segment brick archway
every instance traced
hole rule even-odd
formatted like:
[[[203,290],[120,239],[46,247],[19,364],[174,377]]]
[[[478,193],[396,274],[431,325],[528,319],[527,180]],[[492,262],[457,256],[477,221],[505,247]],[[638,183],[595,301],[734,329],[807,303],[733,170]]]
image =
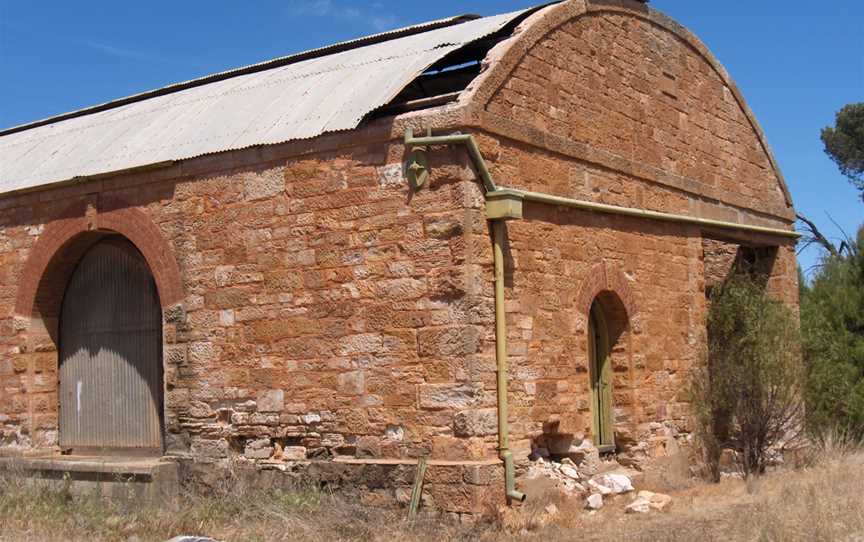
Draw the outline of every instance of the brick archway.
[[[87,212],[82,204],[74,204],[58,219],[49,223],[31,250],[21,274],[15,308],[16,315],[28,319],[33,317],[54,318],[59,314],[59,308],[66,282],[82,254],[92,245],[107,234],[119,234],[130,240],[143,255],[155,279],[161,305],[164,309],[181,301],[183,297],[182,283],[178,265],[171,249],[158,228],[142,210],[132,207],[123,207],[101,212]]]
[[[633,293],[628,281],[622,271],[617,268],[609,268],[605,263],[598,263],[591,268],[586,275],[578,294],[577,299],[579,314],[586,317],[590,311],[592,303],[604,292],[613,293],[624,308],[628,320],[632,321],[636,310]]]

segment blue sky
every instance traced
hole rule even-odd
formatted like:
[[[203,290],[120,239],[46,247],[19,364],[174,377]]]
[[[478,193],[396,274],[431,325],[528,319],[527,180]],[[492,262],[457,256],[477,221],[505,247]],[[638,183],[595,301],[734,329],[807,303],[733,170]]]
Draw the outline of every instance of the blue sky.
[[[14,125],[213,72],[391,28],[465,12],[493,14],[530,6],[536,2],[520,0],[439,0],[435,2],[312,0],[255,1],[202,0],[130,2],[96,0],[79,2],[0,0],[0,127]],[[813,219],[831,238],[842,235],[829,216],[851,236],[864,219],[864,206],[856,192],[824,154],[818,133],[844,104],[864,100],[864,3],[859,0],[832,0],[824,2],[777,0],[706,2],[690,0],[654,0],[651,5],[683,23],[706,43],[735,79],[766,132],[792,192],[798,210]],[[809,250],[800,257],[806,268],[814,263],[819,251]]]

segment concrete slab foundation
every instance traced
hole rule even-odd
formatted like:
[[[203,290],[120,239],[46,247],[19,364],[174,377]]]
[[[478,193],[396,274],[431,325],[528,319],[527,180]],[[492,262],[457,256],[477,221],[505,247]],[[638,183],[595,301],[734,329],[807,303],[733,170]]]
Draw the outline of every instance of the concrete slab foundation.
[[[42,483],[66,488],[74,495],[94,495],[124,501],[163,503],[175,503],[179,495],[179,471],[177,463],[166,458],[103,457],[68,456],[57,455],[38,457],[0,457],[0,471],[24,476],[35,484]]]

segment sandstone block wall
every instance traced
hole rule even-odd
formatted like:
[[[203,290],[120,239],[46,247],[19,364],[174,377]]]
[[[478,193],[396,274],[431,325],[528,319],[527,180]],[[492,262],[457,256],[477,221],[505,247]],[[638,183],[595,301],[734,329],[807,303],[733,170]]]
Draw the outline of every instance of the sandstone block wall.
[[[671,31],[635,3],[628,9],[597,2],[560,24],[540,22],[526,32],[537,43],[500,55],[513,69],[491,75],[476,94],[486,96],[480,145],[500,185],[615,205],[789,228],[793,217],[780,177],[737,95],[703,52],[682,34]],[[707,288],[726,277],[741,245],[757,247],[771,292],[793,306],[798,304],[793,245],[773,247],[754,236],[714,242],[714,233],[691,227],[526,203],[523,220],[508,222],[507,316],[511,358],[511,422],[520,455],[545,447],[558,454],[591,434],[592,417],[587,348],[587,320],[591,302],[597,298],[616,330],[612,356],[616,441],[626,460],[638,461],[667,451],[671,439],[689,432],[688,411],[683,391],[688,369],[704,347]],[[478,246],[476,260],[490,262],[491,253],[487,246]]]
[[[120,202],[139,211],[154,225],[178,263],[184,296],[179,304],[165,308],[164,342],[166,445],[169,452],[214,459],[241,457],[257,460],[293,460],[341,455],[360,457],[473,459],[494,456],[494,432],[486,409],[495,405],[494,391],[477,385],[476,373],[490,361],[480,348],[491,327],[492,312],[477,295],[486,279],[467,250],[474,234],[466,226],[466,208],[480,208],[482,196],[463,158],[445,151],[435,157],[435,175],[428,189],[411,194],[401,175],[401,148],[379,146],[231,169],[232,156],[195,165],[207,171],[185,175],[183,170],[118,179],[4,201],[0,238],[0,315],[3,361],[0,365],[0,424],[3,446],[11,448],[50,448],[57,443],[57,374],[56,315],[37,314],[44,302],[34,304],[32,319],[14,313],[23,271],[46,225],[67,214],[96,220]],[[62,298],[62,287],[52,294]]]
[[[682,35],[662,26],[636,8],[629,10],[589,3],[588,12],[547,30],[540,40],[519,57],[519,62],[490,96],[484,108],[491,115],[600,151],[620,164],[619,171],[633,167],[651,180],[653,170],[664,173],[659,184],[674,184],[677,194],[686,198],[688,192],[741,209],[758,210],[762,213],[792,220],[779,176],[772,166],[770,158],[735,91],[706,56]],[[571,175],[570,195],[592,195],[593,184],[585,186],[578,172]],[[628,202],[651,208],[665,206],[647,196]],[[730,217],[733,209],[713,209]]]

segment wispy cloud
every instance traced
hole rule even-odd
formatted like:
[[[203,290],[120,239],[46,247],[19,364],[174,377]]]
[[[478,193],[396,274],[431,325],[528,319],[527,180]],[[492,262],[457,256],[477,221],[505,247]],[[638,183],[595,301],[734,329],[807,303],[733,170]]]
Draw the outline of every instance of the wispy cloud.
[[[378,31],[382,31],[394,28],[400,25],[400,20],[394,14],[384,12],[386,6],[381,2],[374,2],[367,8],[346,4],[336,0],[290,0],[287,9],[287,13],[292,16],[331,18],[358,23]]]
[[[193,66],[198,67],[201,63],[171,55],[158,54],[141,49],[129,48],[91,39],[83,39],[73,36],[41,31],[7,19],[0,19],[0,26],[4,31],[0,37],[9,39],[12,33],[20,36],[24,36],[28,39],[52,40],[64,44],[90,49],[108,56],[140,62],[188,67]]]
[[[185,65],[186,63],[166,56],[153,54],[145,51],[120,47],[109,44],[87,40],[81,40],[73,39],[72,41],[110,56],[126,59],[151,63]]]

